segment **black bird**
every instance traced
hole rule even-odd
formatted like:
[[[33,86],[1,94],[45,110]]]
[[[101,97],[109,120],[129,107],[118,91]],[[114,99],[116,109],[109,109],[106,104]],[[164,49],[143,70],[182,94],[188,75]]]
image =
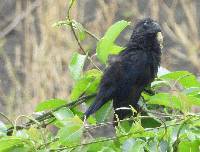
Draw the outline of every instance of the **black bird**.
[[[157,74],[159,65],[160,65],[162,44],[163,38],[162,40],[161,28],[157,22],[149,18],[147,18],[138,22],[134,27],[133,32],[129,41],[125,49],[119,54],[112,58],[109,62],[109,66],[105,69],[104,74],[101,80],[99,88],[95,101],[89,108],[85,113],[86,119],[100,108],[108,101],[112,99],[115,112],[120,120],[132,115],[131,110],[120,109],[120,107],[128,107],[133,106],[137,111],[139,110],[138,101],[141,95],[142,91],[144,91],[145,87],[149,85],[153,81]]]

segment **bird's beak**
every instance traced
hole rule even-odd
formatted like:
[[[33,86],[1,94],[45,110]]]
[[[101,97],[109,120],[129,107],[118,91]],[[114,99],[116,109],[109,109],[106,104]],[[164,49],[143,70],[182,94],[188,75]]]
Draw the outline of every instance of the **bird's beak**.
[[[160,45],[161,49],[163,48],[163,36],[161,32],[158,32],[156,36],[157,40]]]
[[[161,28],[159,24],[157,22],[153,22],[153,28],[155,32],[161,32]]]

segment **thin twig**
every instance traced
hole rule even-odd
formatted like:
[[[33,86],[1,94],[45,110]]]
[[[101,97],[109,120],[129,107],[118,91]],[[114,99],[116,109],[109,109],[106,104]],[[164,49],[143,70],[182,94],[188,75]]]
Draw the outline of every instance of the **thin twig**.
[[[59,110],[60,109],[64,107],[71,108],[77,107],[76,106],[81,104],[87,100],[92,98],[96,96],[95,92],[94,94],[93,94],[86,96],[81,97],[76,100],[64,105],[58,107],[50,111],[43,114],[44,115],[39,116],[34,119],[35,120],[39,122],[46,121],[44,120],[49,120],[49,119],[54,117],[54,115],[52,113]],[[30,120],[30,121],[20,126],[16,126],[16,130],[26,129],[30,127],[31,125],[35,124],[35,121]],[[12,127],[14,126],[10,127],[7,131],[8,134],[11,134],[13,131],[14,127]],[[44,125],[50,124],[47,122],[48,123]],[[41,125],[41,126],[45,126],[43,125]]]
[[[145,112],[157,115],[161,117],[163,116],[170,117],[182,117],[182,115],[180,115],[168,114],[159,112],[147,110],[144,110]]]
[[[73,26],[72,20],[70,15],[71,9],[73,5],[73,3],[72,1],[68,9],[67,14],[67,18],[69,21],[69,25],[76,41],[80,49],[83,53],[85,55],[86,55],[89,60],[95,67],[96,68],[100,71],[102,71],[93,61],[89,55],[87,55],[87,53],[82,46],[77,36]],[[85,31],[93,37],[95,37],[96,40],[96,38],[99,39],[97,37],[92,34],[88,31],[87,30]]]
[[[43,121],[50,118],[54,117],[52,113],[59,110],[60,109],[64,107],[70,108],[74,108],[76,106],[81,104],[87,100],[96,96],[96,94],[92,94],[90,95],[81,97],[78,99],[69,103],[58,107],[46,113],[41,116],[37,117],[36,120],[41,121]],[[31,123],[30,121],[29,123]]]
[[[83,31],[87,34],[93,38],[97,41],[99,41],[101,39],[99,38],[94,34],[87,29],[82,25],[83,27]],[[73,28],[77,28],[73,25],[72,23]],[[68,25],[70,24],[65,24]]]
[[[93,129],[104,126],[110,125],[114,125],[116,123],[129,121],[133,121],[138,118],[144,119],[151,118],[156,118],[152,116],[136,116],[138,117],[133,117],[121,120],[111,121],[103,123],[100,123],[96,125],[85,126],[86,129]],[[168,118],[171,116],[160,116],[163,118]]]
[[[156,118],[160,120],[163,124],[164,123],[163,120],[159,119],[161,118],[167,118],[177,117],[180,119],[178,120],[183,120],[182,116],[183,117],[199,117],[200,119],[200,115],[196,114],[195,115],[189,114],[185,116],[181,115],[172,115],[161,113],[159,113],[148,111],[148,113],[159,114],[159,116],[160,118],[159,118],[155,116],[142,116],[132,117],[121,120],[111,121],[103,123],[100,123],[95,125],[85,126],[86,129],[93,129],[104,126],[111,125],[115,124],[116,123],[128,121],[132,121],[138,118],[144,119],[151,118]],[[146,110],[145,112],[147,112]]]
[[[89,35],[98,41],[101,39],[99,38],[95,35],[86,29],[84,27],[84,31]]]
[[[40,133],[45,146],[47,149],[46,142],[45,135],[43,131],[41,130],[41,126],[40,122],[39,122],[33,118],[30,117],[25,115],[21,115],[17,117],[15,121],[14,129],[13,133],[16,131],[17,123],[18,120],[22,118],[26,118],[27,119],[35,122],[36,125],[37,123],[39,130]]]
[[[59,140],[59,138],[55,138],[45,144],[47,145],[47,146],[54,142],[55,142]],[[39,145],[37,148],[38,150],[44,147],[46,145]]]
[[[159,119],[162,123],[164,127],[164,132],[160,139],[159,138],[156,148],[157,146],[157,151],[159,151],[159,146],[162,140],[165,136],[167,133],[167,126],[165,122],[160,118],[157,117],[157,119]]]
[[[12,121],[4,114],[0,112],[0,115],[6,119],[11,125],[13,128],[14,125]]]
[[[184,121],[183,121],[182,125],[181,123],[177,133],[175,142],[174,142],[172,146],[174,151],[177,151],[177,147],[180,141],[179,137],[180,135],[180,133],[186,123],[192,119],[194,117],[190,117],[188,118]]]

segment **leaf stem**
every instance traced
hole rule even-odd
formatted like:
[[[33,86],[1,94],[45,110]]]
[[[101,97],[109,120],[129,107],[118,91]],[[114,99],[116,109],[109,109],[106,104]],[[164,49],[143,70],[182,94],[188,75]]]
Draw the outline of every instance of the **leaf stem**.
[[[82,46],[77,36],[73,26],[71,16],[70,15],[71,9],[73,5],[73,1],[74,2],[73,0],[70,4],[70,5],[67,12],[67,18],[69,21],[69,25],[76,41],[80,49],[83,53],[85,56],[86,54],[88,59],[94,66],[96,68],[100,71],[102,71],[94,62],[88,54],[87,56],[87,54],[83,47]],[[98,38],[88,31],[86,29],[86,33],[90,35],[96,39],[98,39]]]

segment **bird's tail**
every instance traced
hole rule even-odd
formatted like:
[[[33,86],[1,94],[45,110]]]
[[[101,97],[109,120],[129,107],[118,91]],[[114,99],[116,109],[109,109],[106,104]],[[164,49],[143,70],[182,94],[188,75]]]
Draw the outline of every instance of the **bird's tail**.
[[[88,108],[84,115],[85,115],[86,119],[87,118],[92,114],[101,108],[101,106],[104,106],[102,105],[106,102],[105,101],[99,100],[96,99],[94,103]]]
[[[98,110],[107,102],[112,98],[112,93],[113,95],[114,90],[115,89],[111,88],[108,89],[106,85],[102,85],[100,88],[100,89],[96,97],[95,101],[88,109],[85,113],[84,115],[86,118],[86,119],[92,114]]]
[[[107,102],[111,99],[111,92],[107,91],[108,92],[100,91],[97,95],[95,101],[87,110],[84,115],[86,118],[86,119],[92,114],[98,110]]]

